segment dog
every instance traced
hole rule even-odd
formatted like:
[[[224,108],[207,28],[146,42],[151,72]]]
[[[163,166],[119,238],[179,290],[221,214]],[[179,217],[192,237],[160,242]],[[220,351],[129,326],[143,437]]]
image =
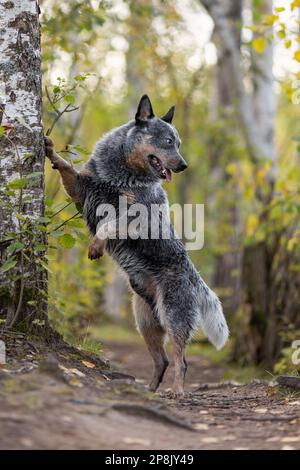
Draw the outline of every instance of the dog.
[[[200,326],[204,333],[217,349],[222,348],[228,339],[229,331],[218,297],[205,283],[190,260],[183,243],[178,239],[167,215],[160,216],[158,225],[165,223],[169,229],[169,238],[160,236],[154,239],[138,237],[121,237],[120,233],[113,233],[117,222],[124,216],[117,211],[120,196],[125,197],[129,208],[135,202],[150,210],[153,204],[168,206],[167,196],[162,187],[162,180],[171,181],[172,172],[181,172],[187,168],[187,164],[179,152],[180,140],[177,130],[172,124],[175,108],[171,107],[163,117],[159,118],[154,115],[152,105],[148,96],[144,95],[139,102],[135,119],[108,133],[98,142],[90,159],[80,173],[76,172],[72,165],[55,153],[52,140],[45,138],[46,154],[55,169],[59,170],[66,191],[75,202],[81,203],[84,217],[91,232],[94,237],[89,247],[89,258],[94,259],[99,258],[106,251],[118,264],[126,275],[133,294],[133,309],[138,330],[144,338],[154,364],[154,372],[149,387],[150,391],[156,391],[162,380],[169,363],[165,348],[166,337],[172,342],[175,370],[173,390],[175,395],[184,395],[184,383],[187,367],[185,356],[186,345]],[[116,220],[111,220],[102,224],[97,208],[108,203],[116,208]]]

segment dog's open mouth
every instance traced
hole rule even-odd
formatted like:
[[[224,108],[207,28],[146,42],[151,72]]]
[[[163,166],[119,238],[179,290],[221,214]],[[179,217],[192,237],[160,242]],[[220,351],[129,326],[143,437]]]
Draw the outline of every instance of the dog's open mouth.
[[[150,164],[155,171],[159,177],[159,178],[164,179],[169,182],[171,181],[172,177],[172,173],[170,169],[165,167],[159,158],[154,155],[150,155],[148,156]]]

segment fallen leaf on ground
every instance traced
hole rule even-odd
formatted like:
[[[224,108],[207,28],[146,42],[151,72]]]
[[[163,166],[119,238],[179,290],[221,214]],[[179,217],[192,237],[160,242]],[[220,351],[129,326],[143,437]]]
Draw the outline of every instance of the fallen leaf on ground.
[[[67,368],[64,366],[60,364],[59,363],[59,368],[62,370],[66,373],[70,375],[75,375],[79,377],[85,377],[85,374],[77,369],[75,368]]]
[[[266,442],[276,442],[280,441],[281,437],[280,439],[280,436],[274,436],[269,438],[268,439],[267,437]]]
[[[83,359],[82,364],[88,368],[94,368],[95,366],[96,365],[91,362],[87,361],[85,361]]]
[[[208,443],[216,443],[220,441],[217,438],[213,437],[205,437],[200,440],[204,443],[210,444]]]
[[[62,416],[61,419],[63,422],[72,422],[73,420],[74,419],[70,416],[64,415],[66,416]]]
[[[282,437],[281,442],[300,442],[300,436],[288,436],[283,438]]]
[[[253,411],[256,413],[263,414],[267,413],[268,410],[265,408],[258,408]]]
[[[237,439],[236,436],[232,435],[226,435],[220,439],[222,439],[222,441],[233,441]]]
[[[33,441],[31,439],[27,438],[21,438],[20,441],[23,446],[28,447],[32,447],[33,445]]]
[[[151,441],[149,439],[137,438],[126,437],[122,439],[124,443],[129,444],[135,444],[139,445],[150,446],[151,445]]]
[[[76,377],[72,377],[72,378],[69,383],[74,386],[81,388],[83,387],[83,385]]]
[[[199,430],[208,430],[208,428],[209,428],[207,424],[203,423],[197,423],[193,425],[194,429]]]

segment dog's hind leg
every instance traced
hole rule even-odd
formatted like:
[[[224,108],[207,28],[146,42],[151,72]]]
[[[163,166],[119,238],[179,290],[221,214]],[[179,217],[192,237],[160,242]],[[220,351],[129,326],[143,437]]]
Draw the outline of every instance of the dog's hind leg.
[[[156,391],[156,390],[163,379],[164,374],[169,364],[168,358],[164,346],[166,332],[155,317],[151,307],[147,304],[143,298],[136,294],[134,294],[133,301],[133,306],[137,327],[140,332],[143,336],[154,363],[154,372],[153,377],[148,388],[152,391]]]
[[[176,336],[172,336],[170,333],[170,338],[173,346],[173,350],[174,364],[175,369],[174,378],[173,391],[175,395],[180,396],[184,395],[184,388],[185,378],[187,370],[187,363],[185,357],[185,351],[187,342],[184,338]]]

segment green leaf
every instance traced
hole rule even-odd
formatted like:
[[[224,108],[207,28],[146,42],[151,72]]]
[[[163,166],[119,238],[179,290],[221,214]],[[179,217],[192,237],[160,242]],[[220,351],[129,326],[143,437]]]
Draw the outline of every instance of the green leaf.
[[[15,193],[11,190],[5,190],[3,191],[4,193],[5,194],[9,196],[13,196]]]
[[[64,97],[64,101],[72,105],[75,103],[75,99],[74,95],[67,95]]]
[[[59,238],[59,244],[64,248],[68,249],[72,248],[75,244],[75,239],[72,235],[68,234],[65,234]]]
[[[53,274],[52,270],[49,267],[43,260],[39,259],[36,261],[47,271],[51,274]]]
[[[69,227],[80,228],[80,229],[84,228],[85,225],[82,219],[81,218],[79,219],[74,219],[69,221],[68,224]]]
[[[61,237],[64,233],[64,231],[62,230],[57,230],[53,229],[55,230],[48,232],[48,234],[55,238],[57,238]]]
[[[4,273],[10,270],[16,266],[17,262],[18,261],[14,258],[13,258],[6,260],[6,261],[2,266],[0,269],[1,272]]]
[[[25,178],[17,178],[19,179],[12,180],[8,185],[9,188],[12,189],[22,189],[26,187],[28,183],[27,182]]]
[[[38,224],[37,226],[36,224],[36,229],[44,233],[47,233],[47,228],[45,226]]]
[[[40,217],[37,219],[37,223],[42,224],[47,224],[51,222],[51,219],[48,217]]]
[[[16,241],[16,242],[11,243],[7,248],[6,251],[7,253],[12,254],[23,249],[25,245],[21,242]]]
[[[48,261],[52,261],[56,260],[57,257],[53,255],[45,255],[45,257]]]
[[[34,249],[37,251],[43,251],[47,250],[48,247],[49,246],[44,244],[38,243],[34,245]]]
[[[74,77],[74,80],[77,81],[85,81],[87,77],[82,75],[78,75]]]
[[[22,221],[26,221],[26,219],[22,214],[18,213],[15,214],[18,219]]]
[[[5,130],[3,126],[0,126],[0,137],[4,134]]]
[[[46,197],[45,200],[45,204],[47,207],[51,207],[53,205],[54,201],[52,198],[48,197]]]

